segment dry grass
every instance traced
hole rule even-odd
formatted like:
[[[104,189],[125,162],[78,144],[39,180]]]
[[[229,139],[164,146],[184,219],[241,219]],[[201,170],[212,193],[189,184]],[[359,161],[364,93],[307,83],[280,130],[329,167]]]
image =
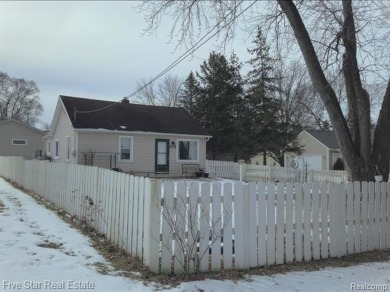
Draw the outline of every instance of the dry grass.
[[[34,193],[24,191],[30,195],[40,204],[45,206],[49,209],[55,211],[63,220],[79,230],[84,234],[89,237],[92,242],[95,249],[99,251],[115,270],[115,273],[127,277],[143,281],[146,285],[153,283],[156,289],[176,286],[183,282],[207,279],[214,279],[218,280],[229,279],[234,281],[241,280],[246,280],[251,275],[271,275],[299,271],[314,271],[331,267],[346,267],[369,262],[379,262],[390,261],[390,249],[386,250],[378,250],[345,256],[338,258],[334,258],[303,262],[298,262],[281,265],[268,266],[241,271],[235,270],[231,270],[216,272],[200,273],[196,275],[157,275],[150,272],[142,263],[139,259],[132,257],[106,239],[104,235],[99,234],[92,228],[88,227],[86,222],[78,220],[73,216],[67,214],[39,195]],[[109,273],[112,269],[103,263],[95,263],[95,266],[99,272],[105,274]],[[12,185],[20,189],[16,184]],[[0,211],[2,205],[0,201]]]
[[[1,200],[0,201],[0,213],[1,211],[2,213],[5,208],[5,206]]]

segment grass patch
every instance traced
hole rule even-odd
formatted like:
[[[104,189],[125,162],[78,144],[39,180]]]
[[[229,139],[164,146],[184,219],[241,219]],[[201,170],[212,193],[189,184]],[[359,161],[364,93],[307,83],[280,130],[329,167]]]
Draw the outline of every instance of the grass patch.
[[[38,244],[37,246],[45,248],[58,249],[60,249],[62,246],[61,242],[60,244],[52,242],[44,242],[46,243]]]
[[[1,200],[0,201],[0,212],[3,212],[5,208],[5,206]]]

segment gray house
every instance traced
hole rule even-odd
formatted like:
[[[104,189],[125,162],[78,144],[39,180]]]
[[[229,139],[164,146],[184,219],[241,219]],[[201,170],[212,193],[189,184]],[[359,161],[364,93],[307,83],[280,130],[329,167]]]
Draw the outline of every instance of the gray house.
[[[182,108],[142,105],[129,103],[127,99],[117,102],[65,96],[59,96],[50,132],[45,138],[46,142],[46,154],[52,158],[54,162],[59,161],[82,164],[93,165],[106,168],[118,167],[124,171],[142,175],[164,174],[169,175],[182,175],[182,164],[194,164],[204,169],[206,156],[206,142],[211,136],[187,111]]]
[[[308,169],[328,170],[332,170],[334,164],[338,158],[342,158],[337,140],[333,131],[303,130],[298,136],[299,143],[304,146],[302,155],[298,156],[293,154],[287,154],[285,157],[285,166],[301,169],[307,166]]]
[[[0,121],[0,156],[21,156],[27,159],[33,159],[38,155],[39,157],[44,147],[44,143],[43,138],[46,133],[29,125],[16,120],[11,119],[9,120]]]

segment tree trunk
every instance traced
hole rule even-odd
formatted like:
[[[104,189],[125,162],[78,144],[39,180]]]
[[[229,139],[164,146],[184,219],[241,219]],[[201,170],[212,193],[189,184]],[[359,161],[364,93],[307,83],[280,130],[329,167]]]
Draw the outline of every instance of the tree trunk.
[[[326,108],[333,126],[336,137],[339,143],[340,149],[344,159],[351,181],[361,181],[369,179],[367,169],[367,164],[360,154],[353,141],[345,119],[335,93],[333,89],[327,80],[322,69],[308,33],[305,26],[295,5],[292,1],[288,1],[278,0],[278,3],[286,15],[289,22],[294,32],[304,58],[311,79],[316,90],[320,96]],[[370,114],[367,111],[365,115]]]
[[[352,124],[352,131],[355,144],[366,165],[369,166],[370,162],[371,142],[370,106],[370,102],[368,94],[362,84],[357,60],[356,37],[356,30],[355,26],[351,0],[346,0],[342,2],[343,4],[343,13],[344,17],[343,30],[343,41],[345,48],[345,53],[343,61],[343,70],[347,92],[347,96],[349,107],[353,112],[350,112]]]

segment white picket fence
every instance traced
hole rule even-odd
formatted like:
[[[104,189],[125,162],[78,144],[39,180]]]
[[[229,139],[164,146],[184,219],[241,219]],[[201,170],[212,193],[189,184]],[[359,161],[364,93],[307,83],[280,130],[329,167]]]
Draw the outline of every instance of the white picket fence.
[[[25,161],[19,158],[0,158],[0,175],[16,182],[25,188],[40,194],[72,215],[89,218],[90,224],[116,244],[131,254],[138,257],[155,273],[171,273],[219,271],[234,268],[239,269],[333,257],[373,250],[390,248],[390,188],[388,184],[376,182],[321,183],[242,183],[190,180],[160,180],[136,177],[94,167],[36,161]]]
[[[53,163],[35,160],[26,161],[19,157],[0,157],[0,175],[16,183],[24,188],[40,195],[71,215],[86,219],[88,223],[100,233],[105,235],[109,240],[125,250],[132,255],[136,256],[142,260],[147,261],[148,237],[144,237],[145,230],[149,231],[148,218],[150,204],[145,203],[145,194],[150,193],[150,179],[141,177],[136,177],[101,168],[67,163]]]
[[[249,182],[266,182],[270,181],[275,182],[281,181],[282,182],[334,182],[339,183],[347,181],[347,173],[344,171],[328,171],[308,169],[309,170],[299,170],[287,167],[269,166],[258,165],[238,163],[229,161],[224,161],[206,160],[206,172],[207,172],[216,177],[228,179],[232,179]]]

